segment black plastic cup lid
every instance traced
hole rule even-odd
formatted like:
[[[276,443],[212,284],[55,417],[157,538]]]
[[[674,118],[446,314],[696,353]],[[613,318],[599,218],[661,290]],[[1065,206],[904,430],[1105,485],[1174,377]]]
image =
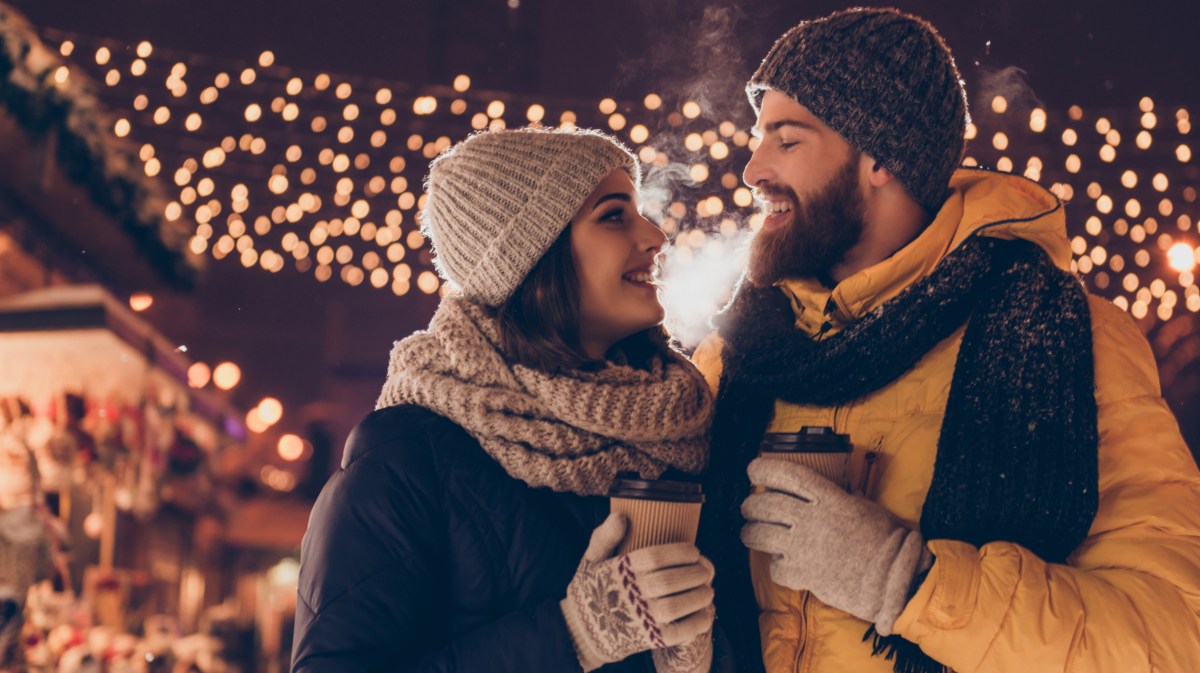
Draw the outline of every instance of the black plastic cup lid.
[[[759,447],[762,451],[783,452],[843,453],[853,451],[849,435],[836,433],[831,428],[823,426],[803,426],[798,433],[766,433]]]
[[[627,475],[623,474],[614,480],[609,492],[609,497],[615,497],[631,499],[689,503],[704,503],[704,498],[701,485],[696,483],[662,480],[645,480],[632,473]]]

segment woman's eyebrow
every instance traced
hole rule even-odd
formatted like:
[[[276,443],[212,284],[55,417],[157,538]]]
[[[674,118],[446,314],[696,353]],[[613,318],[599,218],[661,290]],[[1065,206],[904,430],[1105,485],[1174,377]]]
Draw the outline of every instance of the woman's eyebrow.
[[[632,200],[629,194],[617,192],[618,193],[611,193],[601,197],[593,207],[593,210],[598,209],[605,201],[612,200],[621,200],[629,203]]]

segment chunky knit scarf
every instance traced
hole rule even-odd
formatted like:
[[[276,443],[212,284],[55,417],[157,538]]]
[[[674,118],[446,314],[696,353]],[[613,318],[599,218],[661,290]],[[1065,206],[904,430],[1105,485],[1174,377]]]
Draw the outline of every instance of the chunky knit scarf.
[[[657,478],[670,466],[696,475],[705,467],[708,451],[708,429],[713,409],[712,395],[700,374],[677,352],[655,357],[646,370],[611,364],[595,371],[569,371],[552,374],[511,362],[501,351],[497,322],[486,309],[457,295],[445,296],[427,330],[397,342],[391,354],[388,377],[375,408],[407,404],[420,405],[459,424],[512,476],[532,486],[585,495],[604,495],[618,472],[634,471],[646,478]]]
[[[1098,507],[1097,418],[1089,311],[1085,292],[1077,279],[1055,267],[1041,249],[1030,243],[975,236],[945,258],[931,274],[841,332],[823,339],[810,339],[796,331],[794,310],[778,288],[756,288],[743,281],[733,302],[717,321],[726,346],[713,430],[714,453],[705,487],[711,506],[702,519],[702,549],[720,557],[718,597],[743,603],[726,607],[726,615],[754,614],[747,557],[744,547],[725,543],[742,522],[738,508],[750,489],[745,479],[733,479],[755,455],[777,399],[796,404],[840,405],[862,397],[898,379],[936,345],[966,323],[939,438],[933,478],[919,525],[925,539],[954,539],[980,546],[998,539],[1018,543],[1049,562],[1062,562],[1085,538]],[[897,673],[943,670],[911,643],[896,636],[882,638],[870,631],[863,638],[874,637],[874,653],[894,658]]]

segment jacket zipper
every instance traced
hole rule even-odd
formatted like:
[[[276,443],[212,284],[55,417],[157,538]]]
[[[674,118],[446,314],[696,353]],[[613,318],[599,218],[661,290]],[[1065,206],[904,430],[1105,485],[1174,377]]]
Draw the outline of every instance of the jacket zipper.
[[[859,485],[859,492],[866,495],[870,487],[870,482],[874,465],[879,456],[879,442],[873,449],[865,452],[865,467]],[[841,310],[839,305],[831,294],[825,306],[825,315],[826,319],[822,326],[820,334],[822,336],[831,328],[833,319],[838,318],[845,322],[849,319]],[[842,405],[835,405],[833,409],[833,431],[838,433],[838,414],[843,411]]]
[[[837,303],[831,293],[824,308],[824,321],[821,326],[818,335],[818,340],[824,337],[827,332],[832,328],[833,318],[838,309]],[[838,415],[842,405],[834,405],[831,426],[834,433],[838,433]]]
[[[801,607],[800,631],[797,642],[798,642],[796,653],[792,669],[793,673],[801,673],[801,668],[806,658],[807,638],[809,628],[808,619],[809,621],[808,606],[811,595],[807,590],[803,596]]]
[[[803,666],[807,659],[807,648],[808,634],[810,630],[810,623],[809,605],[812,594],[806,591],[803,596],[800,608],[800,632],[797,639],[797,647],[792,669],[793,673],[803,673]],[[836,302],[831,295],[825,307],[825,318],[814,340],[821,341],[832,327],[832,313],[837,310]],[[833,409],[832,428],[834,432],[838,432],[838,415],[841,405],[834,405]]]
[[[882,442],[878,442],[875,449],[869,450],[865,453],[865,465],[862,477],[860,481],[859,492],[867,498],[871,498],[870,490],[872,471],[875,462],[878,458],[879,454],[878,450]]]
[[[827,322],[831,322],[835,318],[844,323],[850,322],[849,316],[845,313],[831,294],[827,302],[825,309],[825,313]]]

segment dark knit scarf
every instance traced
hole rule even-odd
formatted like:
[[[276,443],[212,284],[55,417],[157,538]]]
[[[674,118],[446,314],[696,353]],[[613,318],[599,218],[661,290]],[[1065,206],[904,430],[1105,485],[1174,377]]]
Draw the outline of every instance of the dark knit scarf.
[[[751,486],[743,476],[772,417],[775,400],[832,407],[856,400],[897,380],[934,347],[966,323],[939,438],[933,477],[919,525],[925,539],[954,539],[978,546],[1001,540],[1020,544],[1048,562],[1062,562],[1085,539],[1098,505],[1097,426],[1090,319],[1086,295],[1077,278],[1055,267],[1042,250],[1031,243],[975,236],[943,259],[933,273],[834,336],[810,338],[797,331],[791,303],[778,288],[757,288],[744,281],[717,324],[724,342],[723,363],[705,488],[709,504],[702,519],[701,546],[717,565],[718,612],[741,660],[753,662],[752,652],[761,657],[746,548],[728,539],[744,524],[739,509]],[[940,671],[944,667],[898,636],[881,637],[871,628],[863,639],[874,638],[874,654],[894,658],[897,673]]]

